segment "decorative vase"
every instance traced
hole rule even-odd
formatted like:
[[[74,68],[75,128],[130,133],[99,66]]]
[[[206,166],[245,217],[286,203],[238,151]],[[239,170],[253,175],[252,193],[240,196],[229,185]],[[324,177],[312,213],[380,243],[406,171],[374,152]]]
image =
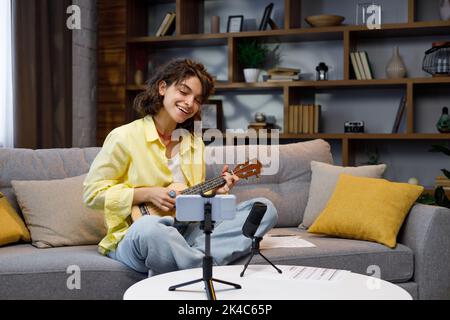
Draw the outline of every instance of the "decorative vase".
[[[399,53],[399,49],[397,45],[394,49],[394,53],[386,67],[386,74],[389,79],[393,79],[404,78],[406,74],[406,68],[404,63]]]
[[[243,70],[244,74],[245,81],[248,83],[257,82],[260,71],[260,69],[252,68],[247,68]]]
[[[441,0],[440,3],[440,15],[442,20],[447,21],[445,20],[450,20],[450,0]]]
[[[436,125],[437,128],[440,133],[450,133],[450,118],[448,113],[448,109],[447,107],[443,107],[441,116],[440,117]]]
[[[134,75],[134,81],[136,85],[142,85],[144,81],[144,78],[142,70],[136,70],[135,74]]]

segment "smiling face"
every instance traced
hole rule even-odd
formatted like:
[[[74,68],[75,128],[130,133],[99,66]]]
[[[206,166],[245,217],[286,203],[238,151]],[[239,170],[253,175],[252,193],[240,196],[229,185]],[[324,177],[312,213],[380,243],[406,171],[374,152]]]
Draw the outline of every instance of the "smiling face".
[[[164,97],[163,100],[164,111],[168,113],[173,120],[178,123],[182,123],[195,115],[199,111],[201,103],[202,87],[200,80],[197,77],[193,76],[181,81],[178,83],[174,83],[169,86],[163,81],[160,82],[159,87],[159,94]]]

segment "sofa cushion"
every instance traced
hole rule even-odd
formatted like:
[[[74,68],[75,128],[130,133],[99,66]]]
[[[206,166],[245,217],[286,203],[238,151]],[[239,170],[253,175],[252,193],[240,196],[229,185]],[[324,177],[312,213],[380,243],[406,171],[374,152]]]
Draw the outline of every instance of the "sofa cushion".
[[[259,179],[240,180],[230,192],[236,195],[238,202],[258,197],[265,197],[272,201],[278,212],[278,221],[277,226],[281,227],[298,226],[302,220],[308,197],[311,177],[310,162],[314,160],[327,163],[333,163],[330,146],[326,141],[319,139],[310,141],[281,145],[277,146],[271,150],[270,146],[245,146],[207,147],[205,153],[207,179],[219,176],[222,171],[224,163],[228,164],[230,169],[234,168],[237,164],[244,162],[246,158],[252,159],[251,150],[257,150],[258,159],[263,163],[263,173]]]
[[[376,178],[382,178],[384,172],[386,168],[386,164],[354,167],[343,167],[312,161],[311,164],[311,168],[312,174],[308,200],[303,219],[300,228],[309,228],[314,222],[326,206],[333,193],[340,174],[344,173],[357,176]]]
[[[90,165],[101,148],[94,147],[92,148],[40,149],[42,150],[0,148],[0,190],[9,200],[12,206],[20,213],[18,204],[11,186],[11,180],[43,180],[62,179],[64,178],[78,176],[88,172]]]
[[[7,244],[18,242],[20,240],[28,242],[30,241],[30,234],[24,223],[21,218],[18,214],[10,204],[7,198],[0,192],[0,246]]]
[[[316,247],[286,248],[275,248],[262,250],[262,252],[273,264],[309,266],[349,270],[353,272],[368,275],[373,275],[373,268],[379,267],[381,279],[393,282],[406,282],[412,278],[414,271],[414,255],[411,249],[399,243],[395,249],[390,249],[383,245],[372,242],[358,240],[344,239],[312,234],[298,228],[275,228],[268,233],[294,233],[299,235],[303,239],[314,244]],[[265,260],[257,254],[252,260],[249,268],[251,268],[251,264],[268,264]],[[232,264],[244,264],[248,258],[241,258]]]
[[[104,220],[104,213],[85,207],[82,201],[83,184],[86,174],[80,176],[62,179],[58,179],[46,181],[41,180],[33,181],[17,181],[13,180],[12,183],[14,189],[28,228],[31,232],[32,244],[40,248],[44,248],[62,246],[79,245],[98,244],[105,235],[106,231]]]
[[[145,278],[149,275],[135,272],[121,263],[98,253],[96,245],[52,248],[48,249],[38,249],[28,244],[20,244],[0,248],[0,299],[122,299],[125,291],[136,282]],[[75,275],[74,271],[79,267],[80,272],[80,289],[69,289],[66,283],[75,284],[72,280]]]
[[[423,186],[411,185],[413,184],[391,182],[387,180],[352,176],[345,174],[341,174],[333,194],[326,207],[314,223],[308,230],[310,232],[331,235],[339,237],[365,240],[378,242],[392,248],[396,246],[397,235],[406,216],[414,203],[424,190]]]

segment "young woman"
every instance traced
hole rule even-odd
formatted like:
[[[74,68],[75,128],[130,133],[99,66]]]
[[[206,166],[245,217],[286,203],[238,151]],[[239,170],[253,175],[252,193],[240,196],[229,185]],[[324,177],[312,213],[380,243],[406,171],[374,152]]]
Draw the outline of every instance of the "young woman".
[[[200,105],[208,99],[214,88],[213,80],[202,64],[189,60],[176,60],[169,63],[158,71],[149,82],[146,91],[138,96],[135,101],[135,109],[142,114],[143,118],[114,129],[107,137],[101,150],[93,162],[84,183],[83,201],[88,207],[104,211],[107,228],[107,234],[99,244],[99,251],[104,254],[125,264],[138,272],[150,272],[156,274],[201,266],[204,253],[204,236],[197,223],[191,223],[185,228],[171,216],[146,215],[132,223],[130,216],[132,206],[150,202],[165,213],[174,208],[175,200],[169,194],[171,190],[167,186],[174,182],[183,182],[189,187],[205,181],[204,144],[201,137],[193,133],[194,121],[200,119]],[[251,240],[242,235],[242,226],[254,202],[264,202],[268,207],[257,233],[261,237],[276,224],[277,216],[276,210],[271,202],[264,198],[257,198],[237,204],[237,217],[233,220],[217,223],[211,236],[211,254],[216,265],[226,264],[250,252]],[[226,194],[240,178],[228,172],[228,167],[224,165],[223,174],[226,184],[214,191],[218,194]],[[180,139],[174,139],[175,132],[183,132]]]

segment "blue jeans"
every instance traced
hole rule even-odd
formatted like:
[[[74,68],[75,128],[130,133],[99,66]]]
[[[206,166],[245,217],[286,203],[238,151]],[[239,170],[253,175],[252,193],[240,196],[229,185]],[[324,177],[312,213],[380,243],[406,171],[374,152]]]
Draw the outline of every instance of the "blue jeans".
[[[116,251],[110,252],[108,256],[123,263],[129,267],[139,272],[146,273],[150,270],[153,275],[184,269],[201,267],[204,255],[205,243],[205,236],[199,222],[192,223],[183,231],[172,217],[144,216],[132,224],[125,236],[118,245]],[[271,201],[265,198],[255,198],[250,200],[239,203],[236,208],[237,213],[235,219],[222,221],[215,224],[211,237],[211,254],[215,265],[225,265],[250,253],[252,241],[242,234],[242,227],[249,213],[254,202],[258,201],[267,205],[267,210],[255,235],[261,237],[276,225],[278,216],[275,208]]]

